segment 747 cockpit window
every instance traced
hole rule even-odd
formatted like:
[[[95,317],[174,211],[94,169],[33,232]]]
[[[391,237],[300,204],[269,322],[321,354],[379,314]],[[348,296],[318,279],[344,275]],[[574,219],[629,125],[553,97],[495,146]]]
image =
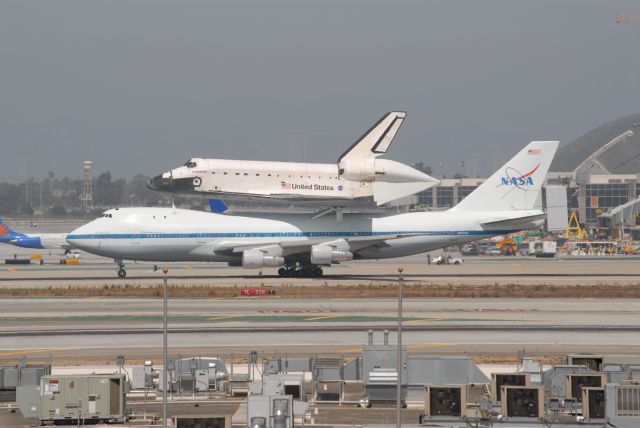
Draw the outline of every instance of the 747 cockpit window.
[[[196,162],[192,161],[194,160],[189,160],[183,165],[186,166],[188,168],[192,168],[196,167]]]

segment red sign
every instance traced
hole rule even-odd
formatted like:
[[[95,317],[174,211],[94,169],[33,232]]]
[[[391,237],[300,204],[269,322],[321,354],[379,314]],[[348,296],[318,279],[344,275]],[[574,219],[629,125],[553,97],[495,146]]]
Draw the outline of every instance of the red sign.
[[[245,288],[241,290],[241,296],[251,297],[260,296],[267,296],[271,294],[272,294],[270,290],[266,288]]]

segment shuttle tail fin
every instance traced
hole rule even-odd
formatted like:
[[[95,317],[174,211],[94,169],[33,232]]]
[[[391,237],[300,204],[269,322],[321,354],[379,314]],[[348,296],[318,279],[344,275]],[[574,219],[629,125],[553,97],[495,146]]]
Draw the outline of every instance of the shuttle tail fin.
[[[374,158],[386,153],[400,127],[406,116],[406,112],[395,111],[388,113],[384,116],[371,128],[366,132],[339,157],[338,163],[344,160]]]
[[[451,210],[456,211],[494,211],[517,210],[529,210],[534,209],[552,160],[558,147],[559,141],[535,141],[530,143],[489,178]]]

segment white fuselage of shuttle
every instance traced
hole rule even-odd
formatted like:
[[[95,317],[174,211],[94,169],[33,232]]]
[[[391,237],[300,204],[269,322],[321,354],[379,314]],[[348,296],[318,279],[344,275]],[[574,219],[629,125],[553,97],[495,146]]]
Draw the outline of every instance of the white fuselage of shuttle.
[[[149,188],[176,194],[199,195],[211,198],[218,198],[230,202],[258,199],[321,207],[376,206],[417,193],[438,184],[437,180],[422,172],[399,162],[380,158],[388,149],[406,116],[406,112],[390,112],[383,117],[339,157],[335,164],[279,162],[192,158],[184,165],[150,179]]]
[[[195,158],[180,167],[167,172],[153,179],[150,185],[154,189],[169,191],[179,194],[198,194],[209,197],[217,197],[230,199],[251,197],[303,201],[334,201],[338,205],[365,204],[373,204],[380,205],[395,199],[413,194],[436,185],[439,182],[428,175],[401,163],[385,159],[364,159],[343,164],[329,164],[205,159]]]

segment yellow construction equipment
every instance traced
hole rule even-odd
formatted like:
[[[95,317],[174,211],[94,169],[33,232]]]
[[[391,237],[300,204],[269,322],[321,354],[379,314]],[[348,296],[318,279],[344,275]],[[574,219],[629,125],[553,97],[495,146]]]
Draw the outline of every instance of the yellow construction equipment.
[[[573,210],[569,219],[568,226],[566,230],[565,237],[568,240],[576,240],[581,241],[587,238],[587,234],[586,230],[582,229],[580,226],[577,215],[575,210]]]
[[[514,238],[511,236],[506,236],[500,241],[495,244],[499,248],[502,255],[516,255],[517,251],[517,245]]]

